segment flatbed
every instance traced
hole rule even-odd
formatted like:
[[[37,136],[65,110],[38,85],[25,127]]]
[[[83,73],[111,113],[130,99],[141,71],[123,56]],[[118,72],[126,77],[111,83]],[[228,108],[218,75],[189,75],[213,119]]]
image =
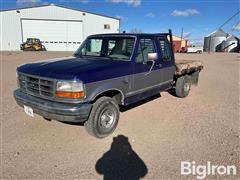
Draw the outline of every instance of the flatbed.
[[[187,74],[192,73],[198,71],[200,72],[203,68],[203,65],[201,61],[195,60],[183,60],[181,59],[177,60],[176,58],[175,62],[175,66],[176,68],[175,75],[177,75],[178,76]]]

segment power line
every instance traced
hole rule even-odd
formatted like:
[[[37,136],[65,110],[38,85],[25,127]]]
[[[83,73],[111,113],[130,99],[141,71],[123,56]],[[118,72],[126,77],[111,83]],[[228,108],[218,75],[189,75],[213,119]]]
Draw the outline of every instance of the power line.
[[[236,16],[240,13],[240,10],[232,16],[228,19],[226,19],[228,20],[224,22],[219,28],[220,29],[221,28],[234,18]]]

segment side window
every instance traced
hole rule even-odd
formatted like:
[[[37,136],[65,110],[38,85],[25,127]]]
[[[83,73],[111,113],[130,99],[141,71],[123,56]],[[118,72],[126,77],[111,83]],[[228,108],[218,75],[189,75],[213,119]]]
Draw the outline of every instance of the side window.
[[[109,57],[114,58],[122,59],[126,59],[127,60],[131,56],[134,43],[134,40],[131,38],[118,38],[115,40],[110,40],[109,43],[108,47],[112,47],[113,48],[109,48],[108,53]],[[111,42],[111,46],[110,44]]]
[[[104,24],[104,29],[110,29],[110,24]]]
[[[137,55],[136,60],[137,64],[138,63],[146,62],[148,57],[148,53],[155,53],[156,51],[154,45],[154,43],[152,39],[140,39]]]
[[[171,50],[169,44],[167,40],[162,40],[161,38],[159,41],[160,45],[161,53],[162,51],[163,61],[167,62],[165,61],[171,61]]]
[[[32,43],[32,39],[31,38],[27,38],[27,42],[26,40],[27,43]]]

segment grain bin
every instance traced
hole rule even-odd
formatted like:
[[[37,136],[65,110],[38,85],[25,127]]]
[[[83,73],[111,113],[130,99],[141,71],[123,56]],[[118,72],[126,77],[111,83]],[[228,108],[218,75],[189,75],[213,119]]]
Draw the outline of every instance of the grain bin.
[[[218,29],[218,30],[211,33],[205,37],[204,38],[204,51],[206,52],[210,51],[211,52],[220,52],[221,50],[221,44],[225,39],[226,41],[226,39],[228,35],[229,34],[225,32],[221,29]]]

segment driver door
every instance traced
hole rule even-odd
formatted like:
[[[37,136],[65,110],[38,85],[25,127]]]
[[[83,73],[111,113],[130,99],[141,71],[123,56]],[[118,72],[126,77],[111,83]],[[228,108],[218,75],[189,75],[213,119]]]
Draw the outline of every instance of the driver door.
[[[148,53],[157,53],[156,48],[156,42],[154,38],[151,38],[147,37],[145,38],[141,38],[139,41],[138,49],[137,54],[135,59],[134,72],[134,90],[133,94],[138,94],[144,92],[153,88],[160,84],[160,75],[159,68],[160,70],[159,62],[159,58],[154,61],[148,61]],[[151,68],[152,66],[152,72],[151,70],[150,72]]]

